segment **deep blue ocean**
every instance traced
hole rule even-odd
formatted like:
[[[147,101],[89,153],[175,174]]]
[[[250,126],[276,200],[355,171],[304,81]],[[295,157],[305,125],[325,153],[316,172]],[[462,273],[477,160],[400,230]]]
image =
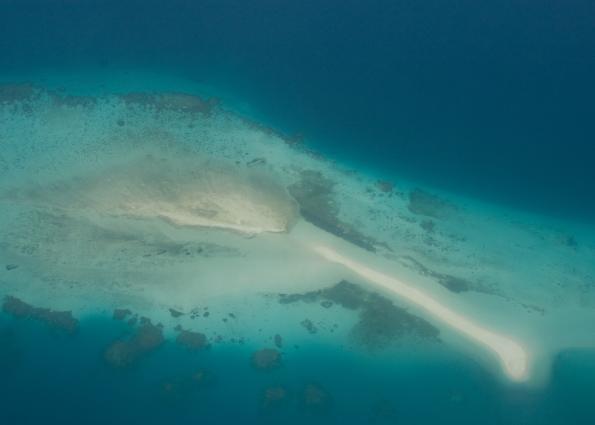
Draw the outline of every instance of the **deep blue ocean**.
[[[528,210],[591,221],[595,215],[595,2],[591,0],[450,0],[160,0],[0,0],[0,73],[16,75],[37,70],[65,71],[139,68],[176,73],[230,93],[248,102],[269,124],[285,134],[303,136],[306,145],[331,157],[393,179],[410,178],[450,190]],[[438,360],[421,361],[414,367],[356,362],[350,353],[329,347],[303,347],[278,375],[260,375],[249,367],[250,350],[235,346],[202,352],[198,357],[169,342],[129,371],[113,371],[100,357],[107,344],[124,331],[118,322],[100,318],[83,321],[77,334],[68,337],[34,321],[16,320],[0,313],[0,424],[55,424],[326,423],[587,425],[595,423],[595,352],[583,351],[563,352],[555,361],[549,386],[537,391],[511,389],[479,366],[446,351]],[[258,409],[259,393],[278,379],[296,393],[307,381],[318,380],[333,394],[333,410],[320,416],[301,411],[294,401],[271,414]],[[213,372],[213,382],[190,397],[165,397],[160,390],[164,381],[199,366]],[[375,415],[374,403],[383,400],[395,408],[383,416]]]

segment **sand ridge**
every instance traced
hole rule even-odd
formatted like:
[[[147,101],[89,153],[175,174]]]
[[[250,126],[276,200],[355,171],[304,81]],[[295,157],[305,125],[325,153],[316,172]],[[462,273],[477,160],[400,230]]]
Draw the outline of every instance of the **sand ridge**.
[[[400,280],[369,268],[353,259],[342,256],[333,249],[323,245],[315,245],[311,248],[329,261],[340,264],[353,271],[373,284],[379,285],[427,311],[437,319],[458,330],[471,339],[491,350],[499,357],[504,371],[510,379],[521,382],[529,379],[529,354],[520,344],[511,338],[483,327],[471,319],[452,310],[421,290],[414,287]]]

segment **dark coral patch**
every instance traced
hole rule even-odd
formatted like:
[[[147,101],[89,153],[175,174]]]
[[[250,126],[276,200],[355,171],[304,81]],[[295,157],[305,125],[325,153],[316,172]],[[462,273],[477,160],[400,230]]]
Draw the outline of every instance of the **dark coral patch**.
[[[71,311],[55,311],[48,308],[35,307],[13,296],[6,296],[2,308],[4,312],[18,318],[28,318],[44,322],[53,328],[62,330],[72,334],[78,329],[79,321],[74,318]]]
[[[164,341],[163,333],[161,327],[153,325],[147,318],[141,318],[141,325],[129,339],[118,340],[111,344],[106,350],[104,354],[104,359],[112,366],[118,368],[123,368],[132,365],[142,357],[159,347]]]
[[[209,343],[205,334],[198,332],[184,330],[180,328],[180,332],[176,339],[177,343],[191,350],[199,350],[204,349],[209,347]]]
[[[375,252],[378,242],[360,232],[352,225],[344,222],[338,217],[339,213],[339,207],[336,202],[334,196],[334,183],[317,171],[306,170],[301,173],[301,180],[298,182],[289,186],[288,190],[291,195],[297,202],[300,208],[300,212],[305,220],[318,227],[368,251]]]
[[[348,309],[359,311],[359,319],[352,329],[351,334],[355,342],[369,349],[381,349],[406,336],[411,336],[426,340],[439,341],[439,330],[423,319],[410,313],[405,309],[396,305],[388,299],[378,294],[364,290],[359,286],[347,281],[342,281],[331,287],[301,294],[279,294],[279,302],[285,304],[300,302],[317,302],[321,300],[334,303]],[[316,333],[317,329],[310,320],[306,320],[301,323],[312,333]]]

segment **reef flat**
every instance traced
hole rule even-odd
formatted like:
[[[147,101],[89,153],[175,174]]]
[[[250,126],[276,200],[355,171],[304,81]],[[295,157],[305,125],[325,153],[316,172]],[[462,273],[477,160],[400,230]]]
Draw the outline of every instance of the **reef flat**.
[[[443,192],[394,176],[379,176],[353,170],[241,114],[183,82],[174,89],[157,91],[118,87],[103,93],[78,93],[75,87],[62,89],[36,82],[2,84],[0,91],[0,257],[4,262],[0,271],[0,292],[7,312],[22,319],[52,320],[74,328],[74,321],[97,315],[125,317],[134,331],[105,348],[104,359],[119,368],[142,362],[166,340],[174,340],[191,351],[216,350],[219,344],[241,345],[254,352],[317,341],[334,346],[348,345],[365,357],[371,350],[389,353],[426,344],[444,344],[500,374],[497,356],[468,339],[464,332],[388,287],[379,288],[364,274],[330,261],[312,247],[324,245],[362,265],[403,282],[481,327],[519,342],[527,352],[527,381],[536,385],[545,381],[553,355],[570,347],[594,347],[595,335],[590,325],[595,317],[595,232],[590,227],[516,211]],[[352,301],[337,298],[337,283],[351,281]],[[263,405],[284,397],[282,387],[272,387],[263,397]],[[309,386],[304,399],[328,400],[321,387]],[[270,294],[285,294],[283,300],[317,299],[316,303],[273,302]],[[282,354],[272,362],[281,368],[286,361]]]

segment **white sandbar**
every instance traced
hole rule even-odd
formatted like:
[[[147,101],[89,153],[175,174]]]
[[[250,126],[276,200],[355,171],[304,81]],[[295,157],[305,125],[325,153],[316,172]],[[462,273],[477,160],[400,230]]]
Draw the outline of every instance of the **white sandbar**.
[[[374,270],[341,255],[334,250],[325,246],[317,245],[312,248],[327,260],[345,266],[365,279],[378,285],[406,299],[422,308],[438,319],[494,352],[498,357],[505,373],[513,381],[525,381],[529,378],[528,355],[525,349],[518,343],[512,339],[494,332],[479,325],[443,305],[427,294],[397,279]]]

